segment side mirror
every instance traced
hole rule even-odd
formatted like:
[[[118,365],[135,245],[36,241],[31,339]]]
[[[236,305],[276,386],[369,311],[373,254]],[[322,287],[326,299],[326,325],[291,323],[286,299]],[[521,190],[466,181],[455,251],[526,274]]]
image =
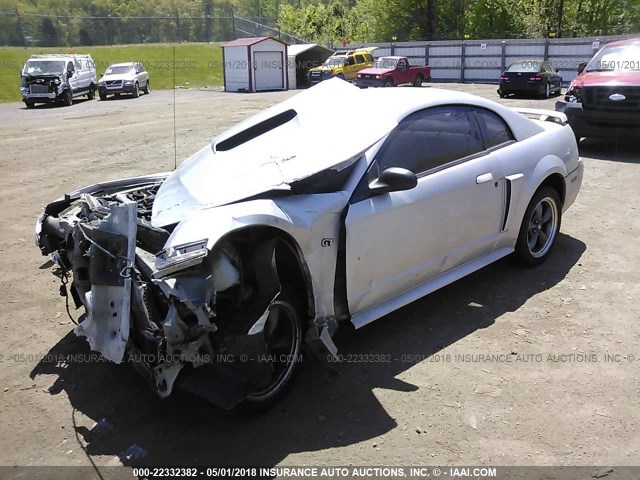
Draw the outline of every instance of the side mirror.
[[[578,74],[581,74],[586,67],[588,63],[589,62],[583,62],[579,64],[577,71]]]
[[[369,184],[369,189],[371,193],[378,194],[400,191],[409,190],[413,188],[417,185],[417,178],[415,174],[407,169],[396,167],[391,167],[386,169],[380,174],[378,178],[373,181]]]

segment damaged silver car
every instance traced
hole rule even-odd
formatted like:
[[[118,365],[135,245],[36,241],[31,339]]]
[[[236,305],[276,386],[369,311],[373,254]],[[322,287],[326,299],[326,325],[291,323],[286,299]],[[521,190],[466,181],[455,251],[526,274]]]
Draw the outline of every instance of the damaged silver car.
[[[339,80],[329,80],[252,117],[219,136],[172,172],[93,185],[69,194],[46,206],[36,225],[37,244],[43,254],[53,256],[64,284],[71,275],[70,298],[87,312],[74,333],[87,338],[91,348],[115,363],[131,360],[162,398],[181,387],[225,408],[265,409],[279,399],[292,379],[305,344],[320,357],[335,358],[336,348],[331,338],[340,321],[350,321],[358,328],[512,252],[526,264],[535,265],[548,258],[559,230],[562,213],[574,202],[581,184],[583,169],[572,132],[561,112],[525,111],[534,120],[506,107],[472,95],[435,89],[362,90]],[[334,104],[358,102],[359,108],[335,118]]]

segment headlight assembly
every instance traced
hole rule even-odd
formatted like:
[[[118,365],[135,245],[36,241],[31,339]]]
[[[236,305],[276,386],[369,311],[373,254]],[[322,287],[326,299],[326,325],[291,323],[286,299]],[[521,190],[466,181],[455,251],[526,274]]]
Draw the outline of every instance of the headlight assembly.
[[[566,98],[564,99],[568,102],[575,103],[581,103],[581,95],[580,88],[574,88],[569,90],[566,94]]]
[[[162,277],[174,272],[180,270],[196,265],[202,262],[204,258],[208,255],[208,251],[207,247],[208,239],[204,239],[196,241],[174,246],[159,252],[156,256],[156,268],[158,271],[155,277]]]

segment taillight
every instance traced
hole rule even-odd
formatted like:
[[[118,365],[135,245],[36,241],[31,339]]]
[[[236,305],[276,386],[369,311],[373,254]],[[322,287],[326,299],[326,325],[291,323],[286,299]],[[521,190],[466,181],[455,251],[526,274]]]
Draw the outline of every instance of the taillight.
[[[500,77],[501,80],[506,80],[508,79],[508,75],[506,74],[502,74]]]
[[[531,76],[531,80],[542,80],[542,76],[539,74],[537,74],[532,77]]]

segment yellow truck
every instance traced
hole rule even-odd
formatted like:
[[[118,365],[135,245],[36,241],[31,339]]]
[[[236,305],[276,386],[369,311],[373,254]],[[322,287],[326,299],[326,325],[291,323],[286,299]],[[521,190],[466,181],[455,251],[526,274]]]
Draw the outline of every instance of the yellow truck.
[[[326,79],[337,77],[349,81],[355,80],[358,72],[363,69],[371,67],[374,61],[372,52],[375,48],[363,48],[361,49],[353,50],[342,52],[337,52],[326,60],[323,65],[313,68],[309,70],[309,81],[310,85],[314,85]]]

